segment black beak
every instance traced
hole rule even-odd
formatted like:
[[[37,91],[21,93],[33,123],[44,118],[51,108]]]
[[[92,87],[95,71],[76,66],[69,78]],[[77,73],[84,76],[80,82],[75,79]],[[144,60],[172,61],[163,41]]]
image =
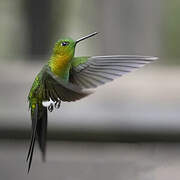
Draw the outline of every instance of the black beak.
[[[97,32],[93,32],[95,33],[92,33],[77,40],[76,39],[76,44],[79,43],[79,42],[89,38],[99,33]]]

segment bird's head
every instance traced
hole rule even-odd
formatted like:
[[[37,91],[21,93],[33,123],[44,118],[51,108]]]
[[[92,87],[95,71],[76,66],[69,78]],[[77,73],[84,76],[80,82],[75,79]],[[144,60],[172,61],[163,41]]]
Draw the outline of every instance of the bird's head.
[[[75,41],[73,39],[69,38],[63,38],[59,40],[58,40],[55,45],[53,51],[54,55],[67,56],[67,55],[72,56],[74,55],[75,45]]]
[[[70,38],[64,38],[57,41],[54,47],[53,52],[54,55],[64,56],[73,57],[75,50],[76,44],[80,42],[97,34],[97,32],[93,32],[95,33],[92,33],[77,40],[74,40]]]

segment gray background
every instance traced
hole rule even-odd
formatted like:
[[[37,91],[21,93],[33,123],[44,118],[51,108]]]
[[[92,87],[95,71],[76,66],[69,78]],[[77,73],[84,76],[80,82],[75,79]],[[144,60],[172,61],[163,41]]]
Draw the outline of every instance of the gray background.
[[[179,35],[180,1],[146,0],[128,0],[124,1],[118,0],[103,0],[99,1],[91,0],[68,0],[64,1],[32,0],[22,1],[0,0],[0,140],[0,171],[1,179],[79,179],[141,179],[146,180],[159,179],[179,179],[179,172],[180,168],[179,159],[180,148],[178,143],[180,134],[180,99],[179,94],[180,90],[179,79],[180,75],[179,50],[180,44]],[[50,56],[53,45],[58,38],[66,36],[76,39],[94,31],[100,31],[99,35],[78,45],[76,49],[76,56],[84,55],[136,54],[157,56],[161,59],[156,62],[128,75],[124,76],[113,82],[98,88],[94,94],[75,103],[63,103],[61,109],[49,114],[47,163],[41,164],[40,151],[36,150],[31,173],[27,177],[25,160],[30,136],[30,115],[28,111],[27,95],[35,76]]]

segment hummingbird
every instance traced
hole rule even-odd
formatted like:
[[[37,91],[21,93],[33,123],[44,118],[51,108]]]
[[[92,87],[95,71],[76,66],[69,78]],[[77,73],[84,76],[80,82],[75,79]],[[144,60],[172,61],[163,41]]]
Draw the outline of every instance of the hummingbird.
[[[116,55],[96,56],[92,56],[74,57],[76,47],[78,43],[84,40],[94,36],[99,33],[95,32],[76,40],[70,38],[66,38],[60,39],[55,43],[53,50],[48,62],[43,66],[40,72],[36,76],[31,88],[28,96],[29,108],[31,112],[32,127],[31,138],[29,149],[27,157],[28,167],[28,172],[30,171],[33,155],[35,143],[37,139],[42,156],[43,161],[45,161],[46,151],[47,129],[48,115],[48,111],[52,112],[55,108],[60,109],[61,101],[65,102],[69,102],[78,100],[83,98],[93,93],[92,89],[111,81],[127,73],[135,70],[147,64],[152,62],[158,58],[151,56],[129,55]],[[49,105],[44,106],[44,102],[49,102]]]

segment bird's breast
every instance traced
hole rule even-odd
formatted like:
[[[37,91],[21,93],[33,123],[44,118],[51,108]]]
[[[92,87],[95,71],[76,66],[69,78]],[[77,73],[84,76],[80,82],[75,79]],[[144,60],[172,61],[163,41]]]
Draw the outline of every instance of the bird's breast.
[[[64,79],[68,78],[65,76],[68,76],[70,67],[70,61],[71,57],[67,55],[62,55],[64,56],[60,56],[52,57],[50,64],[51,71],[58,76],[62,77],[63,79],[66,78]]]

